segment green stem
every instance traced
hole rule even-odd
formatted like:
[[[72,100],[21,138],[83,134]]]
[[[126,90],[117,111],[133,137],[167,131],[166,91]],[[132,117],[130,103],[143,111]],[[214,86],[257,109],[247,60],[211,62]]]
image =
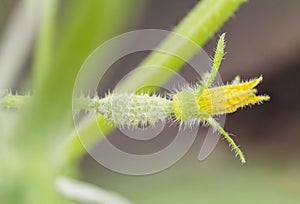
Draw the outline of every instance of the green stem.
[[[220,37],[220,38],[217,45],[216,51],[214,56],[213,65],[211,71],[208,75],[209,76],[204,76],[199,88],[197,91],[196,95],[201,96],[204,89],[209,88],[213,82],[218,72],[224,55],[225,43],[225,33],[223,33]]]
[[[30,95],[13,95],[12,93],[8,92],[1,94],[0,95],[0,109],[1,107],[11,109],[9,108],[19,109],[23,107],[24,107],[25,104],[27,104],[31,97]]]
[[[48,1],[45,1],[45,7],[46,7],[45,11],[43,15],[43,18],[39,32],[35,50],[35,55],[33,65],[34,82],[36,87],[38,87],[42,81],[41,81],[47,73],[47,71],[51,65],[51,61],[53,57],[53,52],[55,41],[54,43],[54,38],[55,22],[57,11],[57,0],[52,0]]]
[[[245,157],[243,153],[239,147],[235,142],[229,135],[220,125],[216,120],[211,117],[207,117],[206,121],[212,126],[217,129],[218,132],[224,136],[224,137],[228,142],[233,151],[237,154],[235,155],[238,156],[242,164],[245,164],[246,162],[246,161]]]
[[[143,67],[164,67],[170,69],[169,73],[162,69],[149,69],[141,75],[133,74],[128,76],[117,90],[123,91],[134,90],[138,87],[155,82],[155,84],[163,84],[171,78],[173,72],[178,72],[182,66],[186,63],[183,59],[189,59],[200,50],[198,49],[203,46],[220,28],[233,14],[245,0],[201,0],[174,29],[173,32],[179,35],[170,35],[158,46],[156,50],[168,52],[173,54],[169,54],[162,52],[153,52],[138,66]],[[182,59],[178,58],[179,55]]]

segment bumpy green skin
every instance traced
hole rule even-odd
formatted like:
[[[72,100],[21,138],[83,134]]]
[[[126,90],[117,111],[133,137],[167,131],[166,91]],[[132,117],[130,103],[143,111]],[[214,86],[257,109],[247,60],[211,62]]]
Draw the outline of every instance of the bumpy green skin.
[[[98,112],[102,114],[106,120],[117,126],[124,127],[122,126],[136,127],[139,125],[144,126],[149,125],[153,125],[160,121],[165,122],[171,115],[172,111],[172,103],[170,100],[154,95],[151,96],[147,94],[136,95],[136,94],[125,94],[112,94],[100,100],[99,101]]]

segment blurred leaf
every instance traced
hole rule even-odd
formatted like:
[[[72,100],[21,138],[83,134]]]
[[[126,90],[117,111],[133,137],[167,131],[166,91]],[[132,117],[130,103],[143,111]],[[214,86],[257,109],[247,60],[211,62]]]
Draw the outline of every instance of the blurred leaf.
[[[63,139],[66,133],[70,131],[72,122],[71,106],[73,85],[78,71],[86,58],[94,49],[107,39],[128,27],[128,22],[133,20],[134,16],[132,12],[137,1],[133,0],[125,0],[121,1],[117,0],[85,0],[59,1],[60,5],[56,5],[55,0],[47,0],[49,10],[45,10],[41,19],[43,25],[39,34],[39,39],[36,46],[38,52],[35,52],[34,66],[32,73],[34,83],[33,90],[33,97],[29,104],[20,114],[15,125],[9,133],[15,141],[11,150],[18,152],[20,157],[21,167],[14,180],[18,181],[13,189],[21,188],[22,192],[18,196],[23,203],[56,203],[58,198],[53,187],[53,183],[56,172],[55,163],[58,158],[54,158],[52,153],[56,147]],[[61,18],[55,18],[60,13]],[[60,23],[57,19],[62,19]],[[30,2],[34,4],[35,0]]]
[[[59,191],[65,196],[71,199],[76,201],[80,201],[85,203],[106,204],[130,204],[130,202],[126,199],[118,194],[117,193],[108,191],[94,185],[74,180],[64,177],[58,177],[56,180],[56,186]]]
[[[53,41],[52,49],[40,46],[39,51],[49,53],[50,60],[45,60],[51,64],[46,66],[47,70],[43,67],[35,67],[34,72],[34,76],[39,77],[34,85],[34,97],[32,102],[27,109],[21,116],[16,134],[19,138],[18,140],[21,145],[30,149],[37,146],[34,141],[40,141],[40,148],[47,146],[51,148],[51,143],[49,143],[54,141],[71,128],[71,113],[72,91],[76,75],[82,64],[89,54],[106,39],[116,34],[128,26],[128,20],[132,18],[131,13],[136,0],[126,0],[122,1],[114,0],[110,1],[102,0],[98,1],[92,0],[86,1],[74,0],[66,3],[62,22],[60,25],[60,29]],[[40,53],[36,56],[45,59],[48,57]],[[44,19],[52,26],[52,20]],[[45,37],[45,40],[49,39],[51,42],[51,37]],[[50,46],[47,42],[43,46]],[[29,117],[30,119],[30,124],[27,123]]]
[[[25,63],[30,54],[30,50],[36,35],[36,32],[40,24],[40,20],[42,12],[38,12],[41,10],[43,11],[47,5],[44,1],[33,2],[32,0],[23,0],[17,2],[13,11],[12,15],[10,16],[9,23],[6,28],[5,31],[1,37],[0,52],[0,89],[10,89],[14,87],[18,83],[17,79],[23,67],[23,63]],[[5,9],[5,3],[1,2],[1,9]]]

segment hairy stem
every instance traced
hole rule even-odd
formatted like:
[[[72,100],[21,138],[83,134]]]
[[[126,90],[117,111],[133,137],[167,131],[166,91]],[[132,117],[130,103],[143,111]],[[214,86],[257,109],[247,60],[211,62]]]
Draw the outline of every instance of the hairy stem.
[[[27,104],[31,97],[29,96],[31,95],[15,95],[10,92],[6,91],[3,91],[3,93],[0,93],[0,108],[6,108],[11,109],[11,108],[15,109],[19,109],[24,107],[25,104]]]
[[[225,33],[223,33],[220,37],[218,42],[214,57],[213,61],[213,65],[210,73],[203,78],[200,86],[196,93],[196,95],[201,96],[204,89],[209,88],[213,82],[218,72],[224,55],[225,43]]]
[[[245,157],[244,157],[243,153],[239,147],[229,135],[220,125],[216,120],[211,117],[208,117],[206,120],[207,124],[208,123],[216,129],[220,134],[224,136],[224,137],[228,142],[233,151],[237,154],[235,155],[238,156],[242,164],[246,163]]]

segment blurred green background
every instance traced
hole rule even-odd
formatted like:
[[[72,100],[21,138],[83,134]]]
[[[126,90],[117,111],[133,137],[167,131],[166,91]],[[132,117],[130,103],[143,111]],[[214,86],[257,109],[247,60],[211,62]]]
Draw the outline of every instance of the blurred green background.
[[[300,111],[298,104],[300,97],[298,81],[299,76],[300,52],[300,2],[296,0],[281,1],[277,0],[249,0],[238,11],[204,47],[205,51],[212,57],[219,33],[226,32],[226,58],[221,66],[220,73],[224,82],[231,81],[238,73],[244,80],[263,74],[264,80],[259,87],[259,92],[270,94],[271,101],[259,106],[244,109],[227,116],[225,129],[236,135],[235,140],[241,145],[249,163],[243,166],[234,158],[225,141],[220,141],[212,154],[204,161],[197,161],[197,155],[204,138],[200,134],[190,151],[175,165],[157,174],[145,176],[131,176],[115,173],[101,166],[87,154],[80,162],[80,173],[66,168],[66,174],[80,175],[81,180],[95,184],[105,189],[119,193],[134,203],[263,203],[300,203],[300,163],[299,155],[300,137],[299,133]],[[19,1],[13,0],[0,0],[0,90],[9,89],[23,93],[30,91],[34,96],[33,100],[24,111],[0,110],[0,127],[1,143],[0,147],[1,171],[0,190],[4,203],[23,203],[24,189],[30,191],[41,187],[40,179],[54,161],[44,159],[50,157],[44,150],[59,146],[62,138],[66,137],[73,130],[71,105],[72,91],[75,78],[82,64],[91,52],[103,42],[121,33],[137,29],[149,28],[171,30],[188,12],[199,1],[193,0],[142,0],[86,0],[46,1],[30,0]],[[137,65],[149,53],[138,53],[125,58],[106,74],[101,88],[103,92],[113,88],[120,78]],[[114,131],[108,137],[117,143],[124,142],[123,146],[135,149],[133,141],[122,139],[122,132]],[[196,81],[195,77],[186,66],[179,73],[189,81]],[[38,172],[31,176],[25,177],[18,172]],[[47,195],[42,193],[36,201],[40,204]],[[16,190],[19,183],[28,183],[27,187]],[[51,179],[45,178],[45,183],[51,185]],[[23,156],[14,160],[14,154]],[[205,134],[206,128],[202,128],[200,132]],[[173,135],[166,135],[167,141]],[[148,149],[154,148],[152,142]],[[147,141],[140,145],[147,146]],[[55,203],[49,200],[44,203]],[[46,186],[43,192],[48,192]]]

